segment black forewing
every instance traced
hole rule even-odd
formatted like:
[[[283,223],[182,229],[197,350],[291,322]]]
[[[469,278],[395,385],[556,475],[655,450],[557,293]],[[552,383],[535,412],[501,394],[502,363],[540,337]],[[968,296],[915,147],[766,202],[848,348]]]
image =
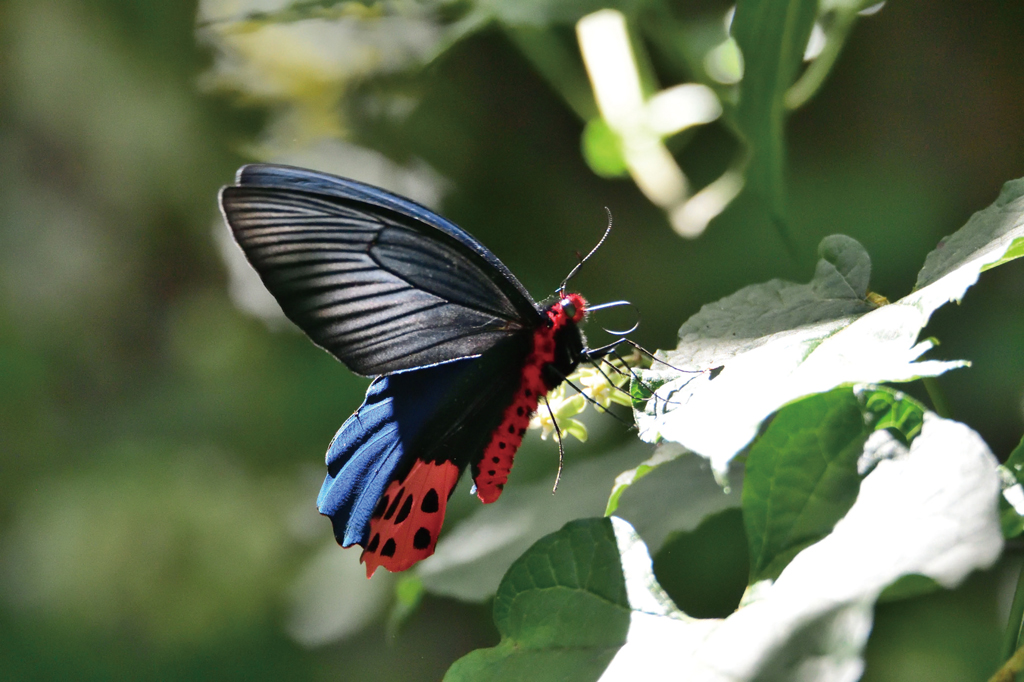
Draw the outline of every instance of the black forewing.
[[[237,241],[287,316],[319,344],[356,372],[368,375],[395,372],[480,354],[502,339],[539,324],[540,314],[524,288],[496,257],[467,233],[422,206],[370,186],[317,172],[281,166],[246,166],[238,173],[238,185],[221,190],[221,207]]]

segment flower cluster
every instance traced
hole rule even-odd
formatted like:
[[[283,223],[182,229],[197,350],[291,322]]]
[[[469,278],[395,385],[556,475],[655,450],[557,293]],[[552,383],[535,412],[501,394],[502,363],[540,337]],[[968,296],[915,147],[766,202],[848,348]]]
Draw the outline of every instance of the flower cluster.
[[[539,406],[530,423],[530,429],[540,429],[542,438],[546,440],[556,430],[555,425],[562,434],[569,434],[584,443],[588,436],[586,426],[574,417],[582,413],[591,402],[605,409],[613,403],[629,406],[631,401],[627,384],[632,376],[631,367],[639,365],[640,355],[635,353],[631,356],[610,360],[604,358],[592,364],[582,365],[562,383],[550,392]]]

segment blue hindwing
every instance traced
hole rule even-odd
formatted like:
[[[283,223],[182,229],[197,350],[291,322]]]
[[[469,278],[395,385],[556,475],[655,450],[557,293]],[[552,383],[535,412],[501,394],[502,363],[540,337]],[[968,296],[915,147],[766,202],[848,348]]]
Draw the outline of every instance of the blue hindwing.
[[[319,512],[331,518],[336,537],[343,547],[367,543],[370,518],[389,482],[397,475],[403,475],[416,459],[416,439],[442,406],[451,388],[470,367],[473,360],[463,360],[395,375],[379,377],[370,384],[363,404],[343,424],[329,446],[326,457],[328,472],[317,501]]]

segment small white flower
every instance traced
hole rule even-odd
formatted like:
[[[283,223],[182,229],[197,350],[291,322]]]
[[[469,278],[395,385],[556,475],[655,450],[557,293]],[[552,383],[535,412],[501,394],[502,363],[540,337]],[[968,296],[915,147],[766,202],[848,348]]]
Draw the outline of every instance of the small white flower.
[[[623,359],[608,360],[603,359],[591,365],[581,366],[561,384],[550,392],[540,404],[529,425],[531,429],[540,429],[542,439],[547,439],[556,430],[555,423],[562,434],[569,434],[582,442],[586,442],[588,434],[585,425],[574,417],[584,411],[590,401],[606,409],[613,403],[631,405],[627,385],[631,376],[630,367],[640,361],[637,354]],[[578,387],[582,393],[572,389],[570,385]]]

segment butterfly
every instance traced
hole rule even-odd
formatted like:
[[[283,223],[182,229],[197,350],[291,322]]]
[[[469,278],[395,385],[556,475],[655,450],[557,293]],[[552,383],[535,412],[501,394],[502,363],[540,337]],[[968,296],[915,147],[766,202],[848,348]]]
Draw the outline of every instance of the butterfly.
[[[288,317],[316,343],[359,375],[375,376],[361,405],[342,425],[326,451],[327,475],[317,501],[319,512],[331,518],[336,539],[344,548],[360,544],[368,578],[378,566],[401,572],[433,553],[448,502],[464,469],[471,468],[477,496],[484,504],[496,501],[501,494],[529,422],[542,397],[565,380],[582,361],[596,361],[608,348],[588,350],[578,325],[589,311],[586,300],[562,286],[555,302],[540,306],[502,262],[463,229],[419,204],[373,186],[311,170],[258,163],[240,168],[234,185],[222,188],[219,196],[222,213],[238,245]]]

